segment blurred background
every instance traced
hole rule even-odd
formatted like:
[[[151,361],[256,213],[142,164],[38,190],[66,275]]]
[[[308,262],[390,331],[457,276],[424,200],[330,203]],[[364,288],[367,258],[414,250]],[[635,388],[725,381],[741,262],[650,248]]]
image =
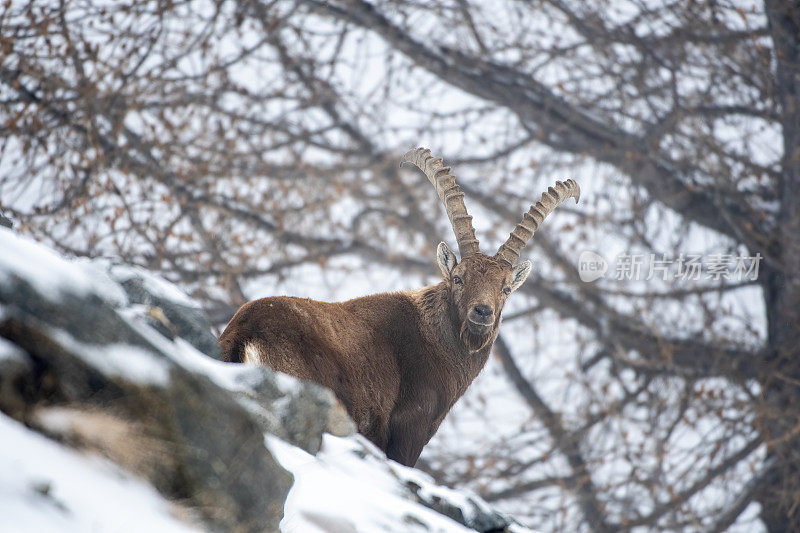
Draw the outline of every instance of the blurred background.
[[[0,210],[19,230],[72,256],[120,258],[171,279],[197,299],[220,330],[241,303],[277,293],[332,301],[439,282],[434,252],[439,241],[456,244],[443,209],[423,173],[397,166],[404,151],[423,145],[454,167],[485,253],[493,254],[530,204],[556,179],[575,178],[583,188],[581,203],[560,206],[522,254],[534,262],[534,272],[508,304],[493,358],[426,448],[418,466],[449,486],[471,489],[501,509],[542,531],[800,531],[800,199],[800,7],[794,2],[655,0],[458,0],[26,1],[6,0],[0,8]],[[598,280],[582,281],[586,257],[608,269]],[[690,256],[700,265],[697,276],[685,274]],[[744,257],[759,268],[736,275]]]

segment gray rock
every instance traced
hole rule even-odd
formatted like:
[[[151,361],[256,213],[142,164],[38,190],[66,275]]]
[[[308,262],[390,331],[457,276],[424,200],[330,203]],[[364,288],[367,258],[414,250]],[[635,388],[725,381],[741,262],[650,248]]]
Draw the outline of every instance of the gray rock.
[[[185,299],[171,299],[169,294],[158,290],[152,282],[154,275],[126,265],[105,264],[109,275],[121,285],[132,304],[141,304],[155,309],[147,319],[150,325],[169,338],[181,337],[202,352],[216,359],[220,359],[221,353],[218,341],[201,309],[186,304]],[[159,280],[159,284],[168,284],[163,280]]]
[[[450,518],[463,525],[482,533],[505,533],[514,522],[502,514],[490,508],[485,503],[474,498],[468,497],[464,501],[454,502],[435,494],[427,494],[419,489],[423,488],[410,480],[406,485],[416,496],[418,502],[431,509]]]
[[[26,402],[24,397],[25,391],[25,384],[29,379],[34,369],[33,362],[24,351],[5,339],[0,338],[0,405],[4,405],[7,412],[19,415],[25,410]]]
[[[243,405],[247,407],[265,432],[271,433],[313,454],[318,453],[324,432],[338,436],[349,436],[356,432],[355,424],[330,390],[315,383],[303,381],[279,374],[263,366],[245,365],[238,377],[239,388],[233,391]]]
[[[3,382],[23,380],[16,385],[28,392],[25,401],[40,408],[66,406],[86,412],[101,412],[115,420],[131,434],[127,438],[96,445],[98,451],[145,478],[164,495],[189,507],[212,529],[222,531],[277,531],[292,478],[265,449],[263,432],[250,414],[226,391],[205,376],[186,370],[96,295],[63,294],[57,302],[42,296],[27,281],[13,277],[0,284],[0,336],[18,348],[12,360],[19,360],[20,352],[33,362],[36,372],[27,372],[15,362],[2,365]],[[4,396],[0,394],[0,409],[35,427],[38,418],[21,410]],[[44,432],[55,430],[42,426]]]
[[[327,432],[340,436],[346,436],[355,432],[355,425],[340,406],[333,393],[328,389],[313,383],[302,383],[294,393],[287,395],[287,399],[281,413],[281,423],[287,434],[287,440],[314,455],[319,451],[323,434]]]

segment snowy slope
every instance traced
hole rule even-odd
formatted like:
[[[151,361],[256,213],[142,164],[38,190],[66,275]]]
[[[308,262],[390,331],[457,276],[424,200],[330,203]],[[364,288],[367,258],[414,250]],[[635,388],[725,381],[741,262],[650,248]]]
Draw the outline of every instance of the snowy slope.
[[[183,412],[203,417],[204,425],[216,420],[202,404],[220,405],[220,394],[230,399],[225,407],[264,440],[247,451],[272,458],[294,476],[288,495],[273,503],[284,510],[280,528],[284,533],[411,531],[454,532],[481,530],[524,532],[475,496],[436,486],[425,473],[393,463],[360,435],[337,437],[322,434],[334,410],[331,392],[260,367],[222,363],[211,358],[178,336],[165,336],[147,320],[161,315],[148,306],[130,303],[121,282],[131,275],[146,276],[147,287],[157,298],[195,309],[195,304],[170,283],[137,269],[122,269],[103,261],[69,260],[9,230],[0,229],[0,333],[9,320],[47,338],[49,349],[18,336],[15,343],[0,337],[0,409],[15,417],[0,413],[0,531],[119,531],[264,530],[211,525],[185,498],[177,506],[147,482],[153,471],[138,472],[99,456],[116,457],[108,426],[79,424],[81,414],[102,412],[103,404],[92,403],[97,387],[119,387],[128,395],[155,396],[171,403],[188,401]],[[79,390],[91,379],[88,395],[65,399],[47,394],[32,361],[61,380],[62,391]],[[172,438],[186,438],[190,450],[200,442],[219,440],[224,448],[237,435],[218,434],[227,430],[203,425],[199,442],[192,427]],[[98,311],[121,337],[108,339],[110,332],[76,329],[82,315]],[[16,380],[41,389],[34,391],[37,403],[22,409],[9,384]],[[160,423],[146,411],[153,403],[144,402],[145,411],[114,413],[124,425],[134,413],[133,426]],[[321,419],[320,424],[296,430],[297,420],[310,420]],[[60,307],[66,300],[74,315],[65,320]],[[218,483],[213,476],[192,478],[196,483]],[[180,461],[187,456],[168,450],[169,461]],[[169,440],[167,446],[184,445],[181,440]],[[169,391],[179,385],[183,397]],[[142,452],[147,461],[160,456]],[[230,474],[223,470],[221,480],[228,482]],[[146,446],[149,441],[143,438],[135,444]],[[314,455],[298,446],[320,452]],[[28,351],[38,350],[34,359]],[[202,468],[193,462],[188,468]]]
[[[200,530],[198,526],[189,526],[174,517],[172,505],[147,484],[108,461],[71,450],[47,438],[0,413],[0,532],[70,532],[81,533],[93,531],[186,533]]]
[[[465,522],[474,524],[482,513],[491,515],[492,510],[475,496],[436,486],[426,474],[390,461],[374,446],[361,436],[342,438],[326,435],[321,450],[315,457],[274,437],[267,437],[268,446],[284,467],[293,473],[295,481],[286,503],[285,516],[281,523],[281,530],[286,533],[363,532],[442,532],[463,533],[473,530],[415,501],[421,499],[429,503],[442,501],[459,510]],[[521,533],[529,530],[513,525],[506,530]]]

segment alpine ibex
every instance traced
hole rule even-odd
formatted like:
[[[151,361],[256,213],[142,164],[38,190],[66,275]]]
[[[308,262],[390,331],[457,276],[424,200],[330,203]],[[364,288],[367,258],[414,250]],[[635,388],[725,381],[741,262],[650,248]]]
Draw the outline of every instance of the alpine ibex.
[[[522,249],[548,215],[567,197],[579,198],[580,191],[576,181],[556,182],[528,212],[493,257],[482,254],[461,192],[449,167],[422,147],[405,153],[401,163],[411,163],[421,169],[436,189],[456,235],[461,262],[444,242],[438,245],[437,260],[443,276],[441,283],[416,290],[370,295],[337,304],[292,297],[269,297],[247,303],[237,311],[220,338],[225,361],[257,363],[331,388],[357,424],[358,430],[395,460],[405,465],[413,465],[449,410],[485,365],[498,331],[501,312],[508,296],[524,282],[532,268],[529,260],[515,265]]]

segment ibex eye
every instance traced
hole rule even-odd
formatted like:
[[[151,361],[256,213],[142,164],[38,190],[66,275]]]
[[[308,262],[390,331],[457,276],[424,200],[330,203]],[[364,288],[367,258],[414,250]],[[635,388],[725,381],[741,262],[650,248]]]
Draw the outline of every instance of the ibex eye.
[[[462,279],[458,276],[454,276],[453,278],[453,282],[456,284],[462,284]]]
[[[502,289],[502,291],[505,295],[509,295],[511,293],[511,289],[510,287],[506,287]]]

